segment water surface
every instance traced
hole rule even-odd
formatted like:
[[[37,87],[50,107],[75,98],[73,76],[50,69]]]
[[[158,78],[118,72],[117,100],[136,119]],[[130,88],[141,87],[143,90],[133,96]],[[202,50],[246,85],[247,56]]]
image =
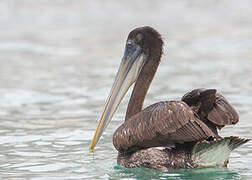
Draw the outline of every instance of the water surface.
[[[224,168],[208,168],[188,170],[178,170],[165,173],[143,169],[136,169],[130,170],[116,166],[116,159],[117,153],[111,142],[113,133],[123,120],[129,95],[125,98],[97,147],[94,155],[89,154],[88,148],[123,53],[125,41],[129,31],[138,26],[150,25],[158,29],[163,36],[165,43],[163,59],[146,99],[145,106],[163,100],[180,99],[187,91],[197,87],[215,88],[227,97],[240,113],[240,121],[237,125],[224,128],[221,134],[225,136],[234,135],[251,138],[252,124],[252,60],[252,22],[251,1],[247,0],[243,1],[204,1],[197,0],[189,1],[130,1],[120,2],[115,0],[105,1],[94,1],[76,0],[72,1],[54,0],[2,0],[0,4],[0,142],[0,178],[5,179],[30,179],[34,180],[47,179],[224,179],[249,179],[252,175],[252,141],[232,152],[228,169]]]

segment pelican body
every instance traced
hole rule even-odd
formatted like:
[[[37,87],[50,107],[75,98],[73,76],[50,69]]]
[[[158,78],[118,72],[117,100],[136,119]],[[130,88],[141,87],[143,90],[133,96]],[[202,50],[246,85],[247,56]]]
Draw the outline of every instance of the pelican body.
[[[179,168],[190,168],[204,166],[226,166],[228,161],[229,155],[232,150],[247,142],[249,140],[236,137],[229,137],[223,138],[218,135],[218,130],[226,125],[235,124],[239,121],[239,115],[223,96],[217,93],[215,89],[196,89],[189,92],[182,97],[181,101],[164,101],[153,104],[143,109],[143,103],[148,90],[160,62],[163,51],[163,41],[161,35],[153,28],[147,26],[132,30],[128,36],[124,54],[113,85],[89,149],[92,152],[100,137],[111,120],[121,101],[131,85],[135,84],[129,101],[125,118],[125,122],[116,130],[113,136],[113,143],[118,152],[118,165],[130,168],[140,167],[151,168],[163,171]]]

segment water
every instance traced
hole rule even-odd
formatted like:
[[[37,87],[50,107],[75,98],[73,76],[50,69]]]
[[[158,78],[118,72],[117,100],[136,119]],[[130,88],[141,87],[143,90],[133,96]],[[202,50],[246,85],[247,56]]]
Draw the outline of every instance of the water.
[[[228,0],[224,1],[202,1],[198,0],[188,1],[131,1],[119,2],[115,0],[105,1],[92,1],[76,0],[72,1],[54,0],[1,0],[0,5],[0,149],[0,178],[5,179],[30,179],[34,180],[49,179],[168,179],[249,179],[252,175],[252,142],[247,143],[231,154],[229,168],[208,168],[188,170],[178,170],[165,173],[143,169],[136,169],[130,170],[116,166],[116,158],[117,154],[111,142],[113,133],[122,121],[124,116],[129,94],[125,98],[97,147],[94,156],[89,154],[88,148],[123,53],[125,40],[129,31],[138,26],[150,25],[158,29],[165,39],[164,57],[145,101],[145,106],[163,100],[178,99],[189,90],[198,87],[214,87],[227,97],[240,113],[240,121],[237,125],[224,128],[221,134],[225,136],[234,135],[251,138],[252,122],[251,118],[252,114],[252,51],[252,22],[251,1],[247,0],[243,1]]]

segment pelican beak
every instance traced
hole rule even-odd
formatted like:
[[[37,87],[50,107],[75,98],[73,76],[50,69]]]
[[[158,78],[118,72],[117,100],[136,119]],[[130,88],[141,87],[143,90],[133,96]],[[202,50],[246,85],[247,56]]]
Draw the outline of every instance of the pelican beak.
[[[135,45],[131,40],[128,40],[122,60],[118,71],[113,85],[106,103],[102,114],[96,130],[90,145],[89,150],[91,152],[93,152],[93,150],[105,129],[111,120],[121,101],[131,85],[135,82],[145,62],[145,56],[140,46],[139,45]]]

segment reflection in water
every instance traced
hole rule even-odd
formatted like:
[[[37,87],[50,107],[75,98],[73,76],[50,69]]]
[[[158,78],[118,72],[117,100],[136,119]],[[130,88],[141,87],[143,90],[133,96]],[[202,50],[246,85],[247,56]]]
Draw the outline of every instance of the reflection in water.
[[[201,179],[208,180],[225,179],[234,180],[239,179],[240,175],[236,172],[234,172],[225,168],[216,168],[216,167],[193,169],[184,169],[174,170],[166,173],[158,172],[158,171],[141,168],[131,169],[127,169],[122,167],[114,166],[114,171],[108,174],[110,179],[123,178],[147,179],[171,179],[184,180],[188,179],[199,180],[203,180]]]
[[[251,117],[252,113],[252,61],[252,40],[251,35],[252,21],[251,0],[246,0],[239,2],[234,0],[224,1],[156,1],[131,1],[120,2],[115,0],[105,1],[95,1],[77,0],[73,1],[45,0],[30,1],[25,0],[0,1],[0,20],[1,24],[0,33],[0,129],[0,178],[5,179],[81,179],[118,179],[122,178],[143,179],[157,178],[162,179],[204,179],[213,177],[213,179],[247,179],[252,176],[252,141],[231,153],[229,169],[213,168],[190,170],[181,170],[163,173],[145,169],[128,170],[123,168],[115,167],[117,154],[111,142],[113,133],[122,121],[124,116],[129,94],[122,103],[96,149],[94,157],[88,153],[88,147],[110,89],[114,77],[122,56],[126,37],[130,30],[138,26],[150,25],[158,29],[163,36],[165,41],[164,56],[146,99],[145,105],[164,100],[178,99],[187,91],[197,87],[216,88],[227,97],[240,113],[240,122],[236,125],[222,129],[222,136],[235,135],[251,138],[252,122]]]

